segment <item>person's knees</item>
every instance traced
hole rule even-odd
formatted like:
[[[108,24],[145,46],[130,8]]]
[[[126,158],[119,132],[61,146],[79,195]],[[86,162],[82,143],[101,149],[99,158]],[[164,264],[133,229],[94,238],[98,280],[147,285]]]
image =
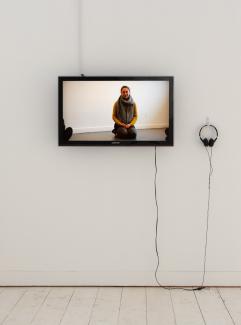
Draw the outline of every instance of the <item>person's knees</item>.
[[[126,138],[128,136],[128,132],[127,129],[123,128],[124,127],[120,127],[117,129],[116,136],[116,137],[121,138]]]
[[[136,138],[137,132],[136,134],[136,130],[133,126],[132,128],[129,128],[128,131],[128,136],[131,138]]]
[[[136,138],[136,129],[133,127],[132,127],[128,129],[121,127],[119,127],[116,133],[116,137],[119,138],[132,139]]]

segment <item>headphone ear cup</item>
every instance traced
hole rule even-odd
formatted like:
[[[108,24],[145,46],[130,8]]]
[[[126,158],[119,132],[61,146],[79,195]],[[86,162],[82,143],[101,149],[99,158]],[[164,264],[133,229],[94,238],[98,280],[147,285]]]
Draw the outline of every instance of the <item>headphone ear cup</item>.
[[[204,146],[207,146],[205,147],[209,146],[209,142],[207,138],[201,139],[202,143],[203,141]]]
[[[214,147],[213,146],[215,142],[215,140],[211,138],[210,138],[208,142],[208,144],[210,147]]]

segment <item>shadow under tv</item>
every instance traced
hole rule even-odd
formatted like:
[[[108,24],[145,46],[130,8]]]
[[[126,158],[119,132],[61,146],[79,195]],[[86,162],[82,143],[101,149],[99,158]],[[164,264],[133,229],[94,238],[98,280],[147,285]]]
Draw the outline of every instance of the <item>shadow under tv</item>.
[[[58,76],[58,142],[59,146],[173,146],[174,142],[173,121],[174,123],[173,104],[173,97],[174,77],[170,76],[82,76]]]

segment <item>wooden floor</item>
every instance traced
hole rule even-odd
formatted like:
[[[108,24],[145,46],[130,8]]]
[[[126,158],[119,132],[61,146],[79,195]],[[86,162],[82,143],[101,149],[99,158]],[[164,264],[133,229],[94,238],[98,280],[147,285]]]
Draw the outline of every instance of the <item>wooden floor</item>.
[[[52,287],[6,288],[0,287],[0,324],[9,325],[26,325],[30,324],[37,325],[78,325],[150,325],[196,325],[203,324],[218,325],[241,324],[241,288],[208,288],[201,291],[185,291],[178,289],[167,290],[159,288],[145,287],[147,288],[129,287]]]

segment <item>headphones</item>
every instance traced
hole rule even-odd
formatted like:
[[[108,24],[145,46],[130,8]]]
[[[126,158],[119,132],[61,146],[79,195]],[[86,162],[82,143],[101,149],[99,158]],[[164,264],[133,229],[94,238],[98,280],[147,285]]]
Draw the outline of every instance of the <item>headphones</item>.
[[[203,143],[205,147],[213,147],[214,144],[218,137],[218,132],[217,128],[213,125],[209,124],[205,124],[207,125],[202,126],[199,132],[199,137],[200,139]],[[210,127],[214,129],[216,134],[216,136],[213,140],[213,138],[207,139],[208,138],[203,138],[201,135],[203,129],[207,127]]]

